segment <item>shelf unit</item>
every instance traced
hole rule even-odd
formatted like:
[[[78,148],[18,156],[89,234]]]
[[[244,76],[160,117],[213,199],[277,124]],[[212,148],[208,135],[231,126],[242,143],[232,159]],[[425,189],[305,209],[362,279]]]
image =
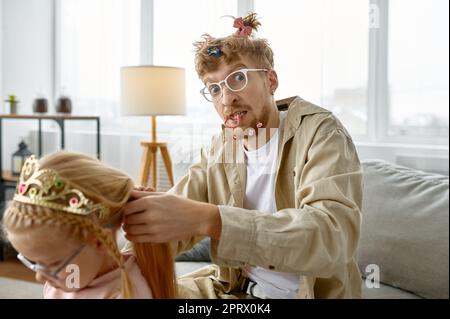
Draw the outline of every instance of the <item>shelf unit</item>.
[[[4,121],[9,120],[33,120],[38,122],[38,157],[42,157],[42,147],[43,143],[42,138],[42,120],[50,120],[57,123],[61,131],[61,144],[60,142],[61,149],[65,149],[65,121],[94,121],[96,124],[96,128],[97,158],[100,159],[100,117],[96,116],[90,116],[56,115],[27,115],[5,114],[0,114],[0,192],[0,220],[3,213],[3,209],[6,199],[6,193],[7,189],[14,189],[19,180],[19,176],[14,176],[11,171],[5,170],[3,168],[3,156],[2,152],[3,144],[2,126]],[[0,239],[0,261],[3,261],[3,244]]]

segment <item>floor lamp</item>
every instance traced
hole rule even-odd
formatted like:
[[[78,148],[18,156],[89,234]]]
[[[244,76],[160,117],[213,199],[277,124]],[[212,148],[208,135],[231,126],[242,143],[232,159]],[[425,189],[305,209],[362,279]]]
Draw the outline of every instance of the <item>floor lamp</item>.
[[[152,130],[151,141],[141,141],[143,152],[140,170],[139,182],[141,186],[148,186],[149,174],[152,173],[152,181],[151,186],[157,191],[157,153],[159,149],[172,187],[174,184],[171,160],[166,143],[157,141],[156,117],[160,115],[181,115],[185,114],[185,71],[181,68],[157,66],[134,66],[121,68],[121,115],[151,116],[152,122]]]

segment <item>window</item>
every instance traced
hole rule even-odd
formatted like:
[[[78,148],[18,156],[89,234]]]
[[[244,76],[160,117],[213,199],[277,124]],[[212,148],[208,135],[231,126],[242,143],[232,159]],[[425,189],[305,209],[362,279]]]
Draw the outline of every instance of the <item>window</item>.
[[[199,92],[203,85],[195,73],[193,44],[205,31],[216,37],[233,33],[232,20],[224,15],[241,16],[250,10],[257,12],[263,24],[257,36],[268,39],[275,53],[275,68],[279,74],[280,85],[276,93],[277,99],[298,95],[335,113],[357,141],[448,144],[448,0],[300,0],[278,3],[268,0],[199,0],[191,1],[169,0],[55,0],[57,8],[57,58],[55,90],[57,95],[63,91],[74,97],[75,112],[100,114],[109,118],[107,122],[116,130],[136,132],[136,126],[148,131],[148,119],[124,119],[119,117],[120,66],[141,64],[141,52],[150,51],[151,63],[157,65],[179,66],[186,69],[187,115],[190,123],[207,122],[216,127],[220,122],[211,104],[205,101]],[[383,15],[379,20],[380,26],[374,30],[371,19],[374,12]],[[161,122],[160,129],[171,125],[171,120]],[[150,30],[149,42],[141,31]]]
[[[261,37],[268,38],[275,52],[275,65],[281,83],[276,97],[280,98],[297,94],[334,112],[358,141],[419,143],[448,144],[448,75],[448,0],[420,0],[302,0],[285,2],[283,6],[275,5],[271,0],[254,0],[255,11],[262,17]],[[375,61],[375,67],[370,67],[371,61]],[[383,13],[386,17],[376,17]]]
[[[193,43],[201,39],[201,34],[208,33],[214,37],[226,36],[233,32],[232,24],[233,20],[228,17],[221,17],[227,15],[237,16],[237,0],[232,1],[226,0],[211,1],[205,0],[190,1],[168,0],[154,0],[154,64],[159,65],[179,66],[186,69],[186,86],[187,114],[192,120],[196,119],[218,123],[218,117],[211,103],[207,102],[199,92],[204,87],[195,70],[194,59],[195,53]]]
[[[369,2],[361,0],[313,0],[291,1],[286,5],[280,6],[269,0],[254,0],[255,11],[261,18],[262,26],[258,35],[269,40],[275,55],[275,68],[278,72],[280,84],[275,98],[282,98],[294,95],[298,95],[310,101],[333,111],[350,131],[354,135],[359,136],[366,135],[367,121],[368,40]]]
[[[199,40],[206,31],[215,37],[233,33],[232,18],[220,18],[224,15],[237,15],[237,1],[222,0],[213,2],[205,0],[196,2],[196,10],[192,12],[192,2],[173,0],[153,0],[152,11],[144,12],[149,6],[143,7],[141,0],[57,0],[57,78],[55,85],[58,94],[67,93],[74,99],[75,113],[103,115],[106,119],[103,127],[124,131],[136,131],[136,127],[142,127],[145,132],[148,128],[148,119],[128,117],[126,121],[119,117],[120,83],[120,67],[127,65],[137,65],[143,62],[141,58],[142,45],[152,44],[152,61],[144,61],[156,65],[178,66],[186,69],[187,115],[191,122],[208,121],[217,125],[220,121],[211,104],[204,100],[199,91],[203,87],[195,71],[193,42]],[[141,26],[150,22],[153,26],[152,41],[141,42]],[[165,119],[161,118],[160,128],[164,128]],[[147,21],[141,21],[142,13]]]
[[[57,38],[56,42],[58,63],[56,69],[55,94],[69,94],[74,101],[74,113],[102,115],[109,118],[119,115],[120,85],[120,67],[126,65],[138,65],[140,60],[140,0],[64,0],[56,1],[57,15]]]
[[[424,1],[420,0],[396,0],[389,2],[389,38],[388,45],[389,119],[388,136],[396,138],[406,137],[413,138],[436,138],[448,141],[449,115],[448,111],[449,99],[449,59],[449,24],[449,2],[445,0]]]

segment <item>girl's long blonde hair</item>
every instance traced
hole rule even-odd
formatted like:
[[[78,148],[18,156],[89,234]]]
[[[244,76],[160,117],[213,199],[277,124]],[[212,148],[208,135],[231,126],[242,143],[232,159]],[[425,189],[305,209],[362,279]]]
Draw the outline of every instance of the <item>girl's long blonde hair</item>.
[[[47,155],[39,161],[40,169],[51,169],[90,199],[97,203],[102,203],[109,208],[109,219],[100,224],[99,218],[93,214],[86,216],[77,215],[37,205],[12,201],[8,206],[3,217],[3,225],[5,232],[26,230],[37,225],[47,225],[64,228],[69,234],[85,242],[89,235],[93,235],[107,248],[110,255],[116,262],[121,269],[121,293],[124,298],[133,298],[133,287],[124,268],[124,259],[117,245],[117,241],[105,225],[119,222],[124,207],[134,187],[132,179],[125,174],[104,164],[96,159],[83,154],[63,151]],[[159,244],[153,243],[134,244],[134,252],[138,265],[152,292],[153,298],[176,298],[174,261],[170,244],[166,243]]]

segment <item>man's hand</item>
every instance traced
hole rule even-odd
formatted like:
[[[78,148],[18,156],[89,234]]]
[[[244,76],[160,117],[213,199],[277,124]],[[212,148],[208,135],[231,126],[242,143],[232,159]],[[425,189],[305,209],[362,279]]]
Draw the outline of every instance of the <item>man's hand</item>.
[[[145,192],[134,190],[131,195],[130,200],[125,206],[123,222],[123,227],[127,239],[133,242],[165,242],[183,240],[193,236],[203,235],[218,239],[220,238],[221,222],[219,210],[216,205],[195,201],[171,194],[152,192]]]

